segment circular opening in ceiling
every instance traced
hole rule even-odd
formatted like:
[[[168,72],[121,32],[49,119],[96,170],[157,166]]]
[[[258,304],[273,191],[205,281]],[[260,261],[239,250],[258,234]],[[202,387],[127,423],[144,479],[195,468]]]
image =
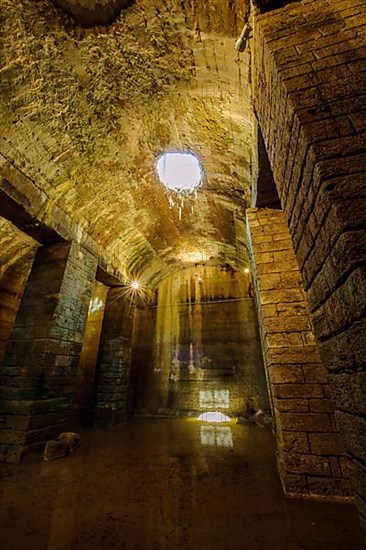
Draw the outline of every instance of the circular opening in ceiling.
[[[202,168],[198,158],[193,153],[187,152],[173,152],[161,154],[157,162],[157,170],[160,181],[167,187],[175,191],[188,191],[193,190],[201,184],[202,180]]]

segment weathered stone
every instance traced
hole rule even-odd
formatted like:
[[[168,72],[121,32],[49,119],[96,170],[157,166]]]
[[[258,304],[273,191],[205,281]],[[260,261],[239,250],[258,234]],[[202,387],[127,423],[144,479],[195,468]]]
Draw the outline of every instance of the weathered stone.
[[[286,492],[293,494],[321,494],[321,484],[308,484],[313,475],[336,477],[337,482],[332,491],[339,487],[339,496],[343,495],[344,488],[338,483],[341,473],[338,462],[330,461],[328,457],[329,446],[329,435],[338,442],[338,447],[333,446],[334,456],[343,456],[344,452],[339,444],[340,440],[334,416],[334,407],[329,395],[326,372],[320,358],[318,347],[312,332],[312,323],[302,287],[298,268],[294,269],[295,259],[290,237],[281,211],[252,209],[247,212],[249,239],[252,245],[252,252],[253,271],[259,271],[256,288],[259,317],[262,321],[261,334],[268,379],[271,385],[271,391],[278,435],[278,455],[279,467]],[[267,226],[274,230],[275,222],[278,233],[282,235],[282,250],[273,244],[279,241],[257,242],[257,236],[261,236]],[[263,258],[267,263],[281,263],[281,273],[261,271]],[[309,445],[308,435],[313,436],[315,431],[319,438],[312,441],[313,446]],[[324,487],[324,494],[328,494],[328,489]],[[286,270],[284,262],[288,264]]]
[[[17,461],[29,445],[41,442],[55,435],[67,427],[76,380],[76,369],[81,348],[79,344],[85,325],[92,284],[96,268],[96,259],[74,242],[43,247],[38,250],[18,313],[15,325],[5,358],[0,380],[0,408],[4,417],[22,416],[28,420],[22,424],[22,430],[17,429],[13,442],[14,450],[11,454]],[[0,425],[0,442],[5,438],[9,443],[9,432],[4,433]],[[44,311],[48,313],[40,317],[44,325],[37,328],[37,315]],[[47,273],[49,285],[45,285],[44,279]],[[7,423],[11,431],[14,428],[11,421]],[[9,460],[10,455],[8,450],[4,459]],[[33,421],[32,416],[37,416],[37,420]],[[50,354],[50,344],[53,349]]]
[[[297,433],[282,431],[281,436],[280,436],[284,451],[288,452],[288,453],[292,452],[301,453],[306,453],[310,452],[310,450],[308,438],[308,434],[304,433]]]
[[[286,470],[290,473],[312,475],[331,475],[331,471],[329,461],[326,457],[317,457],[310,454],[303,454],[291,452],[292,453],[284,453],[284,461],[286,466]]]
[[[308,436],[312,453],[316,454],[325,455],[340,455],[344,454],[344,446],[341,439],[339,434],[335,433],[323,434],[314,433],[310,433]]]
[[[44,455],[44,460],[47,461],[53,460],[64,457],[73,452],[79,446],[80,440],[80,435],[76,433],[72,432],[66,432],[60,434],[56,439],[48,441],[45,448]]]
[[[365,12],[359,2],[334,2],[330,11],[328,2],[290,3],[280,10],[257,16],[256,23],[257,33],[254,37],[254,100],[263,138],[292,237],[314,320],[315,335],[321,342],[320,349],[324,363],[330,373],[336,408],[352,411],[356,415],[365,414],[362,383],[359,373],[363,371],[365,363],[364,309],[365,285],[364,260],[365,241],[364,175],[366,160],[364,152],[364,122],[365,82],[362,76],[363,41],[359,30],[365,23]],[[348,431],[347,419],[340,416],[339,421],[347,424],[342,431],[355,456],[355,462],[361,460],[362,451],[355,443],[354,430]],[[309,382],[325,381],[320,373],[311,379],[311,370],[307,369],[304,374]],[[311,485],[316,491],[320,490],[321,480],[313,480]],[[355,415],[355,426],[362,440],[362,429]],[[296,25],[285,24],[293,17],[298,17]]]

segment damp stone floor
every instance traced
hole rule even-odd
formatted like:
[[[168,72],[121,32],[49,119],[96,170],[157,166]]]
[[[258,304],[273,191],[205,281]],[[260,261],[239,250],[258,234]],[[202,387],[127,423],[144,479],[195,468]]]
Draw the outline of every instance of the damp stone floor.
[[[140,419],[115,428],[83,430],[80,449],[68,457],[50,462],[44,462],[41,455],[28,456],[20,466],[2,465],[0,492],[0,548],[8,550],[124,549],[157,550],[358,550],[364,549],[356,512],[352,505],[284,499],[276,468],[274,440],[270,429],[254,425],[206,424],[196,420],[172,419]]]

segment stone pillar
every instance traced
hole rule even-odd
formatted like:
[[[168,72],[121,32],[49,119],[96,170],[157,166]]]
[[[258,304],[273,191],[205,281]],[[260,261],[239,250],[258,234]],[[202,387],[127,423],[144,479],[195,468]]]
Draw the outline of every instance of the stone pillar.
[[[1,364],[5,356],[6,347],[10,338],[15,321],[17,313],[21,300],[34,258],[35,251],[32,250],[23,257],[19,258],[14,264],[10,266],[0,278],[0,362]]]
[[[75,416],[88,421],[94,412],[92,406],[95,388],[95,379],[101,333],[106,297],[108,289],[103,283],[96,281],[93,286],[90,304],[83,342],[77,374],[77,386],[74,398],[74,403],[73,408]]]
[[[97,372],[95,408],[95,423],[104,425],[117,424],[126,420],[128,405],[128,390],[131,362],[134,323],[135,315],[135,307],[124,295],[123,287],[109,289],[107,296],[102,330],[100,351]]]
[[[292,240],[323,361],[327,369],[336,407],[337,421],[353,465],[353,487],[357,498],[359,510],[366,524],[366,211],[365,97],[366,91],[364,44],[364,34],[358,31],[366,26],[366,13],[364,0],[303,0],[286,4],[281,9],[255,16],[252,46],[253,60],[253,101]]]
[[[343,479],[347,470],[347,461],[335,419],[334,410],[326,375],[313,334],[311,321],[292,244],[283,213],[279,210],[263,209],[251,209],[247,211],[248,234],[251,250],[263,352],[276,426],[279,471],[286,494],[297,496],[317,496],[335,498],[347,495],[346,485]]]
[[[96,259],[75,243],[61,243],[39,248],[29,277],[6,353],[0,377],[0,412],[2,419],[0,426],[0,446],[2,458],[10,462],[18,462],[26,449],[43,445],[44,441],[67,429],[76,379],[76,373],[83,337],[92,287],[97,265]]]

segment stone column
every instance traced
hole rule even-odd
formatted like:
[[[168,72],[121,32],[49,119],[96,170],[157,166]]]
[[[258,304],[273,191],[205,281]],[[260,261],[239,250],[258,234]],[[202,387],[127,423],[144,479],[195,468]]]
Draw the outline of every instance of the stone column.
[[[128,404],[128,390],[131,362],[134,323],[135,315],[135,307],[124,295],[124,289],[119,287],[109,289],[107,296],[101,338],[101,343],[97,371],[95,407],[95,423],[104,425],[117,424],[126,420]]]
[[[32,250],[23,257],[19,258],[14,264],[10,266],[0,278],[0,365],[5,357],[5,351],[13,329],[17,313],[34,258],[35,251]]]
[[[75,243],[59,243],[54,245],[39,247],[18,312],[14,328],[7,349],[0,377],[0,412],[2,419],[0,426],[0,447],[2,459],[11,462],[18,462],[26,449],[43,445],[44,441],[57,435],[68,428],[72,399],[75,387],[76,374],[90,299],[92,285],[94,281],[97,263],[94,257]]]
[[[337,420],[354,468],[353,483],[360,513],[366,525],[366,214],[365,96],[366,90],[364,47],[364,34],[358,30],[366,24],[366,12],[363,1],[305,0],[301,2],[286,2],[283,7],[255,17],[252,46],[253,60],[253,101],[283,209],[285,213],[322,357],[327,370],[336,406]]]
[[[348,494],[344,478],[347,471],[347,461],[335,419],[334,410],[326,375],[313,334],[311,321],[292,244],[283,213],[279,210],[263,209],[249,209],[247,213],[248,237],[251,247],[252,261],[264,359],[271,396],[276,426],[279,471],[285,491],[288,495],[301,496],[342,497]]]

